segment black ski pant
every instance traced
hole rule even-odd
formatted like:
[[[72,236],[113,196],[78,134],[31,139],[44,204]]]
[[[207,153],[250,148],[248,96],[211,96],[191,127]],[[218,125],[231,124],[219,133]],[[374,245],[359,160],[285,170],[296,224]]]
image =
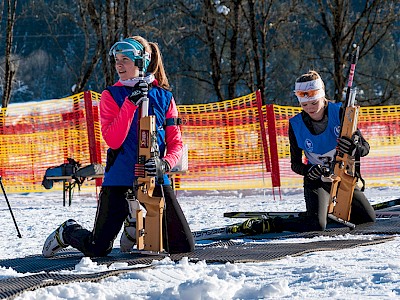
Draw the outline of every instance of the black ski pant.
[[[297,218],[285,219],[280,219],[276,220],[276,228],[280,231],[307,232],[308,231],[322,231],[326,229],[328,219],[327,216],[330,194],[331,184],[330,182],[323,182],[320,180],[316,180],[312,181],[305,178],[304,183],[304,196],[306,204],[306,214]],[[368,200],[357,186],[354,191],[351,208],[350,223],[359,224],[370,222],[375,222],[376,219],[374,210]]]
[[[86,256],[93,257],[106,256],[111,252],[114,241],[121,229],[124,221],[129,213],[129,206],[126,197],[126,192],[132,187],[124,187],[108,186],[102,188],[100,193],[96,216],[93,230],[89,231],[81,226],[77,225],[66,227],[63,233],[63,238],[66,243],[79,250]],[[181,253],[194,251],[194,240],[188,224],[171,186],[162,186],[163,192],[160,186],[156,186],[153,195],[160,198],[164,193],[165,203],[165,208],[163,216],[163,223],[164,243],[166,251],[170,253]]]

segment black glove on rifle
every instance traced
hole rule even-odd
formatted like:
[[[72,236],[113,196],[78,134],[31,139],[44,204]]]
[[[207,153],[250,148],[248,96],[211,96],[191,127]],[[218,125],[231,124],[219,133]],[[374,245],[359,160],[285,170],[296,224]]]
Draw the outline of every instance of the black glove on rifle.
[[[317,164],[316,165],[312,165],[308,171],[306,175],[307,178],[311,180],[316,180],[320,178],[324,173],[324,171],[321,165]]]
[[[137,106],[139,106],[143,100],[143,99],[147,94],[149,89],[149,85],[143,80],[141,80],[137,83],[136,83],[132,90],[131,96],[130,94],[128,97],[128,98],[131,102]]]
[[[165,173],[169,172],[170,168],[170,166],[168,162],[156,156],[149,159],[145,162],[144,168],[147,173],[148,176],[153,177],[157,177],[157,179],[158,183],[163,184],[163,177]]]
[[[338,138],[337,150],[340,152],[347,154],[351,156],[354,156],[356,152],[358,141],[358,136],[355,136],[355,139],[351,139],[347,137],[343,136],[344,137]]]

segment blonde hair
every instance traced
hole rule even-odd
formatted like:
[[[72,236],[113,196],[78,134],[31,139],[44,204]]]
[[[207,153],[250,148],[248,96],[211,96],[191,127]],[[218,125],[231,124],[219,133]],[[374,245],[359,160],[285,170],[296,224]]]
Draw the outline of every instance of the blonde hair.
[[[145,51],[151,54],[151,59],[148,69],[147,67],[147,72],[152,73],[158,81],[159,86],[165,89],[170,90],[170,86],[163,63],[162,56],[161,52],[157,43],[152,42],[148,42],[147,40],[140,36],[134,36],[129,37],[137,41],[145,47]]]

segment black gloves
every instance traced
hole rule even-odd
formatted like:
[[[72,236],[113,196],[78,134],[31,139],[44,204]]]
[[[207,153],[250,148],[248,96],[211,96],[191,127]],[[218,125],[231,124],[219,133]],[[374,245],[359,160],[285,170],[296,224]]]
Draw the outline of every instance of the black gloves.
[[[168,162],[156,156],[149,159],[145,162],[144,168],[147,173],[148,176],[153,177],[157,177],[157,179],[158,183],[162,184],[163,182],[163,175],[168,172],[170,171],[170,166]]]
[[[132,90],[131,96],[130,94],[128,97],[128,98],[131,102],[137,106],[139,106],[143,100],[143,98],[147,95],[149,88],[149,86],[145,81],[141,80],[137,83],[136,83]]]
[[[337,150],[340,152],[347,154],[351,156],[354,156],[357,148],[358,141],[358,137],[356,134],[353,139],[351,139],[347,137],[344,136],[340,138],[338,138]]]
[[[308,171],[307,172],[306,177],[311,180],[316,180],[320,178],[324,173],[324,171],[321,165],[317,164],[316,165],[312,165]]]

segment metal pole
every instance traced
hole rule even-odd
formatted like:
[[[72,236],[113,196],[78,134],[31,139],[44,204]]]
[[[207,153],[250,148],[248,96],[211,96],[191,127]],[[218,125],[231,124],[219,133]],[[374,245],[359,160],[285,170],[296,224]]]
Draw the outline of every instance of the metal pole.
[[[20,238],[22,238],[21,234],[18,227],[15,219],[10,205],[5,191],[4,186],[2,182],[2,177],[0,174],[0,182],[1,188],[5,198],[10,212],[16,228],[17,232],[17,236]]]

